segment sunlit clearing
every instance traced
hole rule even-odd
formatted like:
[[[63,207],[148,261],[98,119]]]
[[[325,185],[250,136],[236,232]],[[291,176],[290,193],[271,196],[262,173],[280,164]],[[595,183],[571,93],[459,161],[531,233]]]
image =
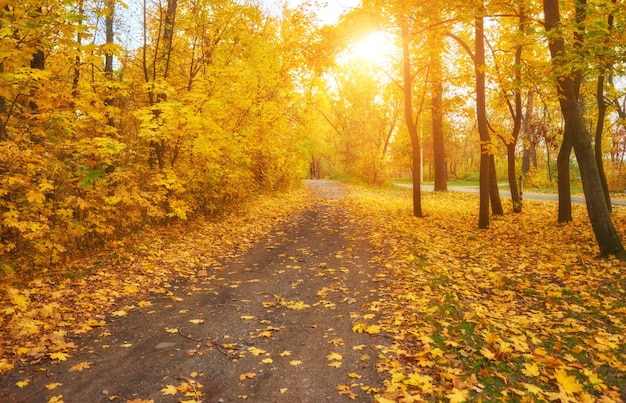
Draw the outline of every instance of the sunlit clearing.
[[[375,31],[354,44],[345,52],[340,57],[340,62],[347,62],[357,60],[365,60],[379,67],[385,67],[389,65],[391,61],[399,54],[398,48],[393,36],[388,33],[380,31]]]

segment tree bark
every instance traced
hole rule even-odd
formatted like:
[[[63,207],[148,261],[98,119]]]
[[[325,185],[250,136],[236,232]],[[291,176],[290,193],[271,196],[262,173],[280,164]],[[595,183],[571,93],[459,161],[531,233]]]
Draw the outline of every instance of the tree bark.
[[[625,254],[623,245],[611,218],[604,196],[590,135],[586,128],[584,119],[579,108],[575,78],[569,75],[558,77],[557,84],[560,105],[565,122],[566,131],[570,131],[573,146],[580,170],[589,218],[602,256],[617,255],[623,258]],[[561,20],[558,0],[543,0],[546,31],[552,34],[549,45],[553,65],[559,70],[562,57],[565,53],[565,41],[556,31],[560,26]],[[576,5],[580,7],[580,1],[576,1]]]
[[[501,199],[499,193],[496,170],[495,165],[495,157],[491,153],[489,167],[490,171],[489,176],[490,180],[489,193],[490,200],[492,213],[494,215],[503,215],[504,213],[502,204]]]
[[[448,177],[443,126],[443,95],[442,60],[441,56],[442,42],[437,34],[433,35],[437,35],[431,44],[431,69],[432,73],[431,90],[431,106],[432,126],[433,146],[434,168],[434,191],[447,191],[447,183]]]
[[[558,222],[572,222],[572,212],[570,184],[570,171],[569,164],[572,147],[571,133],[566,128],[563,134],[563,140],[561,144],[557,158],[558,191]]]
[[[407,26],[402,26],[402,34],[403,76],[404,108],[405,120],[411,140],[412,148],[412,165],[413,187],[413,213],[415,217],[423,217],[421,202],[421,185],[420,181],[421,175],[421,169],[420,140],[417,131],[417,125],[413,118],[412,91],[412,79],[409,48],[409,35]]]
[[[486,111],[486,100],[485,77],[484,69],[485,65],[484,42],[484,19],[482,14],[483,10],[481,6],[479,13],[475,18],[475,64],[476,86],[476,97],[477,119],[478,128],[481,145],[480,167],[479,190],[479,228],[484,229],[488,227],[490,222],[489,212],[490,202],[490,183],[491,161],[491,141],[488,129],[488,125]]]
[[[106,45],[113,45],[114,41],[114,27],[115,5],[115,0],[106,0],[106,15],[105,19],[106,39]],[[113,52],[109,50],[105,54],[105,66],[104,70],[106,79],[110,81],[113,79],[113,65],[114,59]],[[115,103],[115,99],[108,94],[105,99],[105,106],[111,106]],[[114,120],[109,111],[107,109],[108,125],[112,127],[114,126]]]
[[[536,143],[532,131],[533,108],[534,92],[529,90],[526,102],[526,112],[522,119],[522,130],[524,145],[523,149],[522,166],[522,173],[524,174],[528,173],[531,167],[537,167],[536,152]]]

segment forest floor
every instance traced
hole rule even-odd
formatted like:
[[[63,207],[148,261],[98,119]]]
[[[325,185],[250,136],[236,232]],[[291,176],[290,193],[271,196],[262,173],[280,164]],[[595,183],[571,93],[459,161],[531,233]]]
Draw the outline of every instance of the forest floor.
[[[353,332],[354,322],[362,318],[364,309],[378,295],[377,263],[363,234],[350,223],[339,200],[346,194],[341,186],[334,182],[316,181],[309,184],[312,194],[305,206],[287,220],[277,225],[263,239],[239,256],[218,261],[197,259],[196,276],[170,280],[167,292],[152,292],[139,301],[130,299],[106,316],[106,321],[84,336],[71,337],[73,351],[47,354],[52,360],[36,361],[35,365],[20,365],[0,379],[0,401],[23,402],[63,401],[68,402],[128,401],[137,402],[169,402],[186,401],[225,402],[246,400],[258,402],[312,402],[349,400],[372,401],[367,392],[381,385],[381,376],[375,369],[376,358],[385,338],[379,335]],[[188,260],[190,250],[203,249],[203,245],[187,244],[176,257]],[[202,236],[196,242],[206,242]]]
[[[378,189],[337,184],[329,181],[308,181],[308,191],[266,197],[216,221],[162,229],[111,246],[105,257],[75,263],[61,274],[47,273],[44,279],[5,279],[0,301],[0,402],[220,402],[237,401],[272,402],[375,401],[379,403],[429,401],[438,402],[491,401],[626,402],[626,264],[614,258],[600,258],[585,206],[573,205],[573,223],[556,223],[557,203],[527,200],[522,213],[515,215],[507,202],[504,216],[493,216],[488,230],[478,230],[478,196],[454,192],[425,192],[422,197],[423,218],[412,217],[411,191],[394,187]],[[626,207],[615,206],[612,217],[622,239],[626,239]]]

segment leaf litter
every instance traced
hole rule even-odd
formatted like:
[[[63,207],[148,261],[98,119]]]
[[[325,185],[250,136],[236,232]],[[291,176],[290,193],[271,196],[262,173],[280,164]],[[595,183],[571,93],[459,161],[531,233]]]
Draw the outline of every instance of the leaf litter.
[[[244,369],[236,374],[237,398],[254,400],[261,392],[258,385],[280,365],[303,371],[302,385],[312,365],[341,373],[334,393],[348,400],[362,399],[365,392],[379,402],[512,400],[517,401],[588,401],[621,402],[626,394],[625,286],[623,262],[599,259],[584,207],[574,205],[574,224],[555,224],[556,204],[525,202],[523,214],[497,217],[486,232],[475,229],[477,197],[452,193],[423,195],[426,219],[411,218],[410,193],[399,190],[374,190],[351,186],[349,197],[341,201],[347,208],[349,224],[369,236],[373,263],[382,268],[370,280],[382,287],[349,313],[348,330],[355,336],[371,338],[358,341],[316,323],[299,325],[309,342],[315,332],[327,346],[314,365],[297,349],[269,344],[293,336],[297,326],[284,318],[276,323],[276,315],[314,315],[317,309],[329,311],[358,302],[338,276],[348,274],[354,267],[325,261],[308,268],[307,261],[315,254],[310,246],[277,254],[286,262],[274,271],[274,276],[291,275],[280,288],[239,301],[262,310],[241,310],[231,319],[239,322],[265,325],[250,328],[247,336],[223,334],[222,340],[208,340],[190,327],[211,325],[199,315],[185,321],[199,321],[188,328],[163,326],[167,334],[199,342],[185,354],[200,357],[214,352]],[[227,281],[228,269],[218,261],[234,258],[279,221],[299,210],[303,200],[301,194],[274,211],[270,202],[220,227],[216,222],[191,234],[172,228],[165,238],[154,237],[131,248],[119,248],[106,259],[91,262],[89,274],[75,278],[61,276],[32,280],[12,279],[2,297],[3,327],[0,371],[8,372],[17,366],[49,360],[61,366],[77,350],[72,338],[104,326],[108,314],[123,320],[139,311],[150,315],[155,305],[146,295],[158,295],[175,303],[185,300],[173,278],[188,279],[190,292],[207,290],[206,281],[221,282],[224,291],[262,282],[256,278]],[[179,400],[199,401],[211,395],[209,389],[188,375],[175,387],[171,377],[155,391],[161,395],[186,394]],[[301,385],[278,384],[274,399],[306,398]],[[314,289],[310,298],[298,298],[298,291],[308,286],[304,273],[332,281]],[[336,262],[354,258],[352,246],[344,245],[331,252]],[[278,250],[290,235],[282,230],[264,247],[268,251]],[[70,367],[83,374],[99,364],[77,357]],[[626,225],[626,211],[617,208],[613,216],[622,233]],[[20,377],[21,389],[28,389],[32,378]],[[63,396],[57,393],[49,398],[63,402]],[[329,233],[337,230],[329,225],[322,228]],[[205,373],[193,371],[194,377],[206,377]],[[260,269],[251,264],[246,273]],[[190,310],[175,308],[182,316]]]

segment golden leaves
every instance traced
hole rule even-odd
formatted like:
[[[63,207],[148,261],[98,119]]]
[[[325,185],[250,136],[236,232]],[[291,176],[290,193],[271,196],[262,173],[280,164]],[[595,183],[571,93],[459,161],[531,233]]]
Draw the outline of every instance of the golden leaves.
[[[379,275],[390,280],[388,294],[368,306],[372,313],[381,312],[376,324],[396,340],[381,359],[390,379],[380,395],[384,399],[409,401],[435,398],[435,390],[452,401],[488,400],[502,398],[574,401],[593,400],[601,395],[609,400],[619,395],[620,388],[615,381],[626,369],[618,351],[626,342],[623,301],[626,297],[623,265],[616,261],[595,259],[593,235],[583,207],[574,206],[575,225],[555,225],[551,205],[527,201],[524,216],[508,214],[495,221],[489,231],[478,231],[474,220],[468,220],[468,211],[474,211],[477,201],[473,195],[430,193],[422,195],[430,216],[419,220],[411,219],[410,199],[404,191],[374,190],[353,187],[349,201],[353,220],[360,223],[378,250],[385,255],[385,271]],[[354,318],[353,331],[365,333],[370,326],[362,315]],[[615,213],[616,221],[626,222],[626,215],[622,211]]]
[[[70,367],[69,371],[72,372],[77,372],[90,368],[91,364],[94,364],[91,362],[83,362],[79,363]]]
[[[57,353],[52,353],[49,355],[50,359],[55,360],[62,361],[66,361],[70,356],[69,354],[61,352],[55,352]]]

